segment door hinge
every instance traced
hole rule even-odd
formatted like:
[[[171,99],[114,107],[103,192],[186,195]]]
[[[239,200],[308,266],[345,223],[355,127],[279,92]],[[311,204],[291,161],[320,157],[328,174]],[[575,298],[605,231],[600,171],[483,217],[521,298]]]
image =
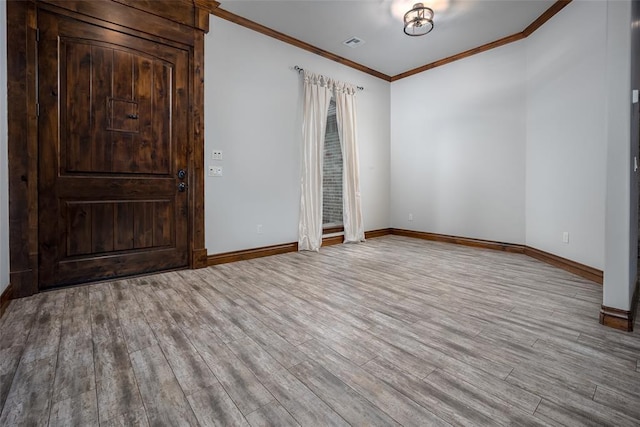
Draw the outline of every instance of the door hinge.
[[[40,32],[39,28],[36,28],[36,42],[39,42],[40,40]]]
[[[36,116],[39,117],[40,113],[40,108],[39,103],[36,103]]]

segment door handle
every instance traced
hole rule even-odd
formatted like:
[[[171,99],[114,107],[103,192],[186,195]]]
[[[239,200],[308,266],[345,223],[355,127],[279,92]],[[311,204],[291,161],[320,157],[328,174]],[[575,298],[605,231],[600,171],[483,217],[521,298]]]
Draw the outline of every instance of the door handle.
[[[177,177],[182,180],[183,179],[186,177],[186,171],[184,169],[180,169],[177,173]]]
[[[185,192],[187,187],[187,186],[184,182],[180,182],[178,185],[178,191],[181,192]]]
[[[127,117],[130,119],[138,119],[138,115],[136,114],[127,114]]]

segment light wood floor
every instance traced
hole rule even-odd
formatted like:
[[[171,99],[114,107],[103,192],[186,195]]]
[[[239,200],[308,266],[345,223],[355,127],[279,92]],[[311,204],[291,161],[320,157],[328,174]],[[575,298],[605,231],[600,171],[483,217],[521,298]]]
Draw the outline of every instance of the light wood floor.
[[[595,425],[636,426],[640,424],[640,333],[621,333],[597,324],[602,287],[519,254],[510,254],[386,235],[359,245],[342,245],[323,248],[321,253],[293,253],[192,271],[184,271],[49,292],[13,302],[0,322],[0,426],[13,425],[309,425]]]

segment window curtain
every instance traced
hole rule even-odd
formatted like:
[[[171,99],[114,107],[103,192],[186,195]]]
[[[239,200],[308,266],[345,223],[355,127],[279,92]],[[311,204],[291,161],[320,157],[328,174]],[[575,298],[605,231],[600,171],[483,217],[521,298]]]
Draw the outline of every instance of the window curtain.
[[[338,131],[343,157],[343,209],[344,243],[365,241],[364,227],[362,217],[361,206],[359,172],[359,161],[356,130],[357,129],[355,96],[356,86],[340,83],[335,86],[335,93],[336,115],[338,127]]]
[[[356,130],[355,86],[335,81],[324,76],[311,73],[304,70],[303,75],[303,139],[300,213],[298,250],[309,250],[318,251],[322,243],[322,192],[324,145],[328,109],[333,94],[335,99],[338,130],[343,157],[343,217],[345,242],[357,242],[364,241],[364,231],[361,211],[358,156]]]
[[[327,118],[329,105],[332,97],[332,84],[328,78],[305,71],[303,73],[303,139],[300,213],[298,250],[309,250],[318,251],[322,243],[322,180],[324,145]]]

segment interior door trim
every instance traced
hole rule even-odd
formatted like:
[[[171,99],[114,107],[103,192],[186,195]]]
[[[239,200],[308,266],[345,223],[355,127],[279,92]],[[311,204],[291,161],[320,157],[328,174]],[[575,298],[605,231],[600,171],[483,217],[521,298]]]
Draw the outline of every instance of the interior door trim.
[[[130,0],[75,1],[46,0],[16,1],[12,0],[7,2],[8,153],[9,161],[10,280],[14,298],[28,296],[38,292],[38,172],[37,21],[38,10],[42,8],[86,22],[99,25],[131,35],[174,46],[179,45],[186,47],[189,52],[189,133],[188,137],[189,239],[189,267],[200,268],[207,266],[207,252],[204,241],[204,34],[208,32],[209,14],[220,4],[212,0],[180,0],[157,2],[138,2]]]

